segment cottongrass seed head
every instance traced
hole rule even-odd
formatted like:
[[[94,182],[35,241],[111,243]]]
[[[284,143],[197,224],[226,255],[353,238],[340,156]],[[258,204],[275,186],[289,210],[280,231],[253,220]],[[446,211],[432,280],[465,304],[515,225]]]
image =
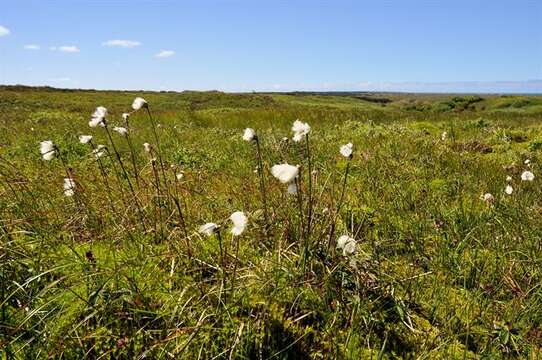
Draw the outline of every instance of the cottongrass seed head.
[[[40,142],[40,152],[44,160],[51,160],[56,157],[56,148],[54,143],[50,140],[48,140]]]
[[[69,197],[73,196],[75,192],[75,183],[73,179],[71,178],[64,178],[64,182],[63,186],[64,192],[64,196]]]
[[[244,131],[243,137],[242,137],[244,141],[250,142],[254,140],[256,136],[255,130],[251,128],[246,128]]]
[[[207,236],[211,236],[218,228],[218,225],[215,223],[207,223],[199,227],[199,232]]]
[[[96,160],[97,159],[101,158],[104,155],[106,151],[106,147],[103,145],[98,145],[92,152]]]
[[[480,199],[488,204],[492,204],[495,200],[494,196],[490,193],[485,193],[480,196]]]
[[[123,113],[122,116],[123,120],[126,121],[129,119],[130,115],[130,113]]]
[[[79,137],[79,141],[81,144],[85,144],[89,143],[92,139],[93,137],[90,135],[80,135]]]
[[[241,235],[244,231],[248,222],[248,219],[245,214],[241,211],[235,211],[230,217],[231,222],[232,220],[233,226],[230,232],[235,236],[237,236]]]
[[[152,149],[152,145],[148,143],[143,143],[144,151],[148,153],[151,153]]]
[[[530,171],[524,171],[521,175],[521,180],[524,181],[533,181],[535,177],[533,173]]]
[[[146,100],[141,97],[136,97],[133,102],[132,104],[132,108],[137,111],[138,110],[142,109],[140,108],[144,108],[148,107],[148,104]]]
[[[353,145],[351,142],[340,147],[340,154],[346,158],[348,158],[348,159],[352,158],[353,150]]]
[[[91,119],[89,122],[89,126],[92,127],[97,127],[98,125],[103,126],[105,126],[105,121],[107,114],[107,110],[104,106],[99,106],[99,108],[98,106],[93,114],[92,113]]]
[[[447,139],[447,135],[448,135],[446,131],[445,131],[443,132],[442,132],[441,136],[441,140],[444,141]]]
[[[286,164],[281,164],[275,165],[271,168],[271,172],[274,177],[278,179],[281,183],[288,184],[292,182],[298,175],[299,171],[299,167],[291,165],[284,163]]]
[[[293,139],[294,140],[292,141],[299,142],[308,134],[309,134],[311,128],[310,127],[308,123],[303,123],[303,122],[299,120],[295,120],[292,127],[292,130],[294,134]]]
[[[511,195],[513,192],[513,188],[512,186],[508,184],[505,188],[505,190],[504,190],[507,195]]]
[[[114,131],[118,133],[123,136],[126,136],[128,134],[128,130],[126,128],[122,127],[114,127],[113,130]]]
[[[338,249],[343,251],[343,256],[349,256],[355,254],[357,249],[357,244],[355,239],[347,235],[343,235],[338,238],[337,243],[337,249]]]

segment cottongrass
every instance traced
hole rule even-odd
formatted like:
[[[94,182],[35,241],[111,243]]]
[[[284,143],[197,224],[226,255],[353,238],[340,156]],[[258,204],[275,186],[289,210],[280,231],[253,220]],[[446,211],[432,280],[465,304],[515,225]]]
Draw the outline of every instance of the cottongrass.
[[[248,219],[245,214],[241,211],[235,211],[230,217],[231,222],[232,220],[233,226],[231,230],[232,235],[237,236],[241,235],[244,231],[248,223]]]
[[[505,190],[504,190],[507,195],[511,195],[513,192],[513,188],[512,186],[508,184],[505,188]]]
[[[299,120],[295,120],[292,127],[292,130],[294,134],[292,140],[295,142],[300,142],[305,136],[309,134],[311,128],[308,123],[303,123],[303,122]]]
[[[114,127],[113,130],[114,131],[123,136],[126,136],[128,134],[128,130],[124,127]]]
[[[75,181],[71,178],[64,178],[64,182],[63,186],[64,192],[63,190],[64,196],[69,197],[73,196],[75,193],[75,186],[76,188]]]
[[[137,111],[141,109],[142,108],[144,108],[148,107],[148,104],[146,100],[141,97],[136,97],[133,102],[132,105],[132,109],[135,111]]]
[[[106,117],[108,112],[106,107],[100,106],[99,107],[98,106],[93,114],[92,113],[91,119],[89,122],[89,126],[92,127],[102,126],[103,128],[105,125]]]
[[[79,138],[79,142],[82,144],[86,144],[90,142],[92,140],[93,136],[89,135],[80,135]]]
[[[351,256],[355,254],[357,250],[357,243],[355,239],[347,235],[343,235],[338,238],[337,243],[337,249],[342,250],[343,256]]]
[[[347,158],[351,158],[353,153],[353,146],[352,142],[347,144],[340,147],[340,153],[343,157]]]
[[[210,236],[212,235],[218,230],[219,226],[215,223],[210,222],[200,226],[198,231],[202,234],[207,235],[205,236]]]
[[[533,173],[530,171],[524,171],[521,175],[521,180],[524,181],[533,181],[535,177]]]
[[[282,164],[274,165],[271,169],[272,175],[282,183],[287,184],[291,183],[298,176],[299,172],[299,166],[294,166],[286,163]]]
[[[40,142],[40,152],[42,156],[43,159],[47,161],[54,159],[56,157],[57,153],[56,147],[52,140],[47,140],[45,141]]]
[[[94,155],[95,159],[98,159],[102,157],[106,153],[106,149],[105,145],[101,145],[100,143],[94,150],[93,148],[92,154]]]
[[[244,130],[243,137],[242,137],[244,141],[250,142],[254,140],[256,136],[255,130],[251,128],[247,128]]]
[[[482,194],[480,197],[481,200],[488,204],[492,204],[495,200],[494,196],[490,193],[484,193],[486,194]]]

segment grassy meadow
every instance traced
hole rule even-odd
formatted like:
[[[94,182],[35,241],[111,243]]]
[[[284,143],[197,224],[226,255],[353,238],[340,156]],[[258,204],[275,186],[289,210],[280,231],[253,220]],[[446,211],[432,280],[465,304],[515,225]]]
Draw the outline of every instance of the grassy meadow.
[[[86,358],[121,359],[499,359],[503,358],[536,359],[542,356],[542,96],[372,94],[368,93],[260,93],[67,91],[47,88],[0,87],[0,359]],[[299,166],[294,191],[273,176],[272,166],[286,163]],[[239,235],[232,234],[231,214],[241,210],[249,220]],[[292,123],[298,118],[312,129],[297,142],[292,140]],[[97,106],[107,107],[106,126],[88,127]],[[149,105],[130,114],[128,125],[122,116],[136,97],[143,97]],[[45,161],[40,153],[40,141],[54,142],[54,158]],[[243,141],[244,128],[253,128],[257,136],[250,141]],[[353,156],[342,156],[338,149],[352,142]],[[351,248],[337,248],[339,238],[347,234]],[[208,222],[218,225],[206,234],[200,227]],[[92,135],[92,141],[80,144],[79,135]],[[128,135],[117,134],[113,127],[126,127]],[[524,180],[526,170],[534,175],[534,181]]]

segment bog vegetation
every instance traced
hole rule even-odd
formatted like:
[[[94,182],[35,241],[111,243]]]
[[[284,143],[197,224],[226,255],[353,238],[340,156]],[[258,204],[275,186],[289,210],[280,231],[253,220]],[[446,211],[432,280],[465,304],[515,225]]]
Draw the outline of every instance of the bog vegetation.
[[[542,350],[542,206],[540,182],[542,98],[535,96],[499,96],[326,93],[256,94],[226,94],[218,92],[153,93],[66,91],[44,88],[5,87],[0,89],[0,322],[0,358],[160,358],[299,359],[422,358],[426,359],[539,358]]]

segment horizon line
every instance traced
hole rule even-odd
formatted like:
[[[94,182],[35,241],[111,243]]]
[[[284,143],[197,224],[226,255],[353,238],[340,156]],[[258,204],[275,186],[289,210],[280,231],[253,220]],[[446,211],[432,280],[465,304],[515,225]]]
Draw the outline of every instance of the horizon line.
[[[373,82],[369,81],[352,83],[332,83],[310,84],[293,83],[289,84],[270,84],[226,86],[219,86],[215,88],[193,88],[177,89],[172,86],[162,86],[145,88],[95,87],[80,86],[78,81],[63,77],[59,82],[64,84],[54,84],[55,80],[47,81],[42,84],[14,83],[0,84],[1,87],[13,87],[20,86],[24,87],[51,88],[61,90],[99,91],[154,92],[210,92],[217,91],[227,93],[290,93],[301,92],[308,93],[313,92],[320,93],[363,92],[392,93],[446,94],[526,94],[535,95],[542,94],[542,79],[536,79],[513,81],[502,80],[492,81],[452,81],[430,82],[407,81],[403,82]]]

